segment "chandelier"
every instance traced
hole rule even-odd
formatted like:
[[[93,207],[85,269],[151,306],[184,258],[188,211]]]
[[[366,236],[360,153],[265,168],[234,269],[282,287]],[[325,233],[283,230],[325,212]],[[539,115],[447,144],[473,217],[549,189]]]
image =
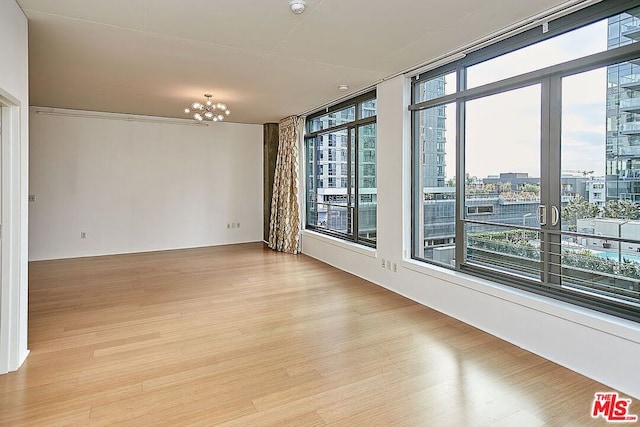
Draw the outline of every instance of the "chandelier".
[[[205,101],[202,103],[197,101],[191,104],[191,106],[184,109],[184,114],[192,114],[192,116],[197,122],[201,122],[204,120],[217,122],[218,121],[222,121],[226,116],[230,115],[230,111],[226,105],[222,103],[216,103],[212,101],[212,94],[205,94]]]

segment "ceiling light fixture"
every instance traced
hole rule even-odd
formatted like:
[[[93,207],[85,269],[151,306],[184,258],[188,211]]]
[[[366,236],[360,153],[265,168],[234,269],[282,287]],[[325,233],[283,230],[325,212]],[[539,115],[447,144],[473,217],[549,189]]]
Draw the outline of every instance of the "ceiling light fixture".
[[[291,11],[295,14],[302,14],[304,11],[306,7],[306,1],[304,0],[290,0],[289,4]]]
[[[341,91],[347,91],[349,88],[349,86],[345,84],[342,84],[338,86],[338,89]]]
[[[184,109],[184,114],[192,114],[192,116],[197,122],[201,122],[204,120],[217,122],[218,121],[222,121],[225,117],[230,115],[230,111],[226,105],[222,103],[216,103],[212,101],[212,94],[205,94],[205,102],[203,103],[197,101],[192,103],[191,106]]]

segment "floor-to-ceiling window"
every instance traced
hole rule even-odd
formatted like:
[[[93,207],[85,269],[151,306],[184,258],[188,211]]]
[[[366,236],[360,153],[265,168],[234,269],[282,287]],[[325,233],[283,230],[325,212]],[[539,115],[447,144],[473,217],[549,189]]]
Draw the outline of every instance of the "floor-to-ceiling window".
[[[306,206],[306,228],[311,229],[369,246],[375,246],[377,235],[377,182],[376,159],[377,148],[376,129],[377,101],[375,92],[370,92],[328,109],[309,115],[306,124],[305,144]]]
[[[635,182],[640,183],[640,151],[638,122],[640,99],[640,43],[640,7],[629,1],[605,2],[550,23],[546,33],[540,27],[477,51],[456,62],[412,78],[412,258],[477,275],[634,320],[640,321],[640,198],[636,198]]]

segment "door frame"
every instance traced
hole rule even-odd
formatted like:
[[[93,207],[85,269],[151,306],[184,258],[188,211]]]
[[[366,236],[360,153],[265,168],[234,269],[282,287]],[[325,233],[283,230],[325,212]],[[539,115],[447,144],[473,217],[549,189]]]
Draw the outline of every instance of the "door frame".
[[[20,262],[21,258],[21,193],[21,105],[18,99],[0,88],[0,112],[2,120],[2,130],[0,134],[0,217],[1,221],[0,236],[0,374],[17,370],[26,356],[21,350],[21,341],[26,339],[26,317],[22,311],[26,309],[27,291],[21,288]]]

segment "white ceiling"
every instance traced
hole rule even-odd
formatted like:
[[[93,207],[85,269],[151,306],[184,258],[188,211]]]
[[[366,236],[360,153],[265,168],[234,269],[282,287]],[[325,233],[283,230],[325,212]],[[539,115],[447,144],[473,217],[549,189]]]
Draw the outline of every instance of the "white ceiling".
[[[229,121],[245,123],[276,122],[288,115],[299,114],[344,96],[337,85],[349,84],[349,92],[358,91],[394,74],[437,57],[560,4],[574,4],[577,0],[448,0],[307,0],[307,9],[301,16],[290,13],[287,0],[208,0],[197,2],[177,0],[17,0],[29,19],[30,105],[171,117],[184,117],[183,108],[206,93],[214,93],[214,99],[228,104],[233,112]]]

